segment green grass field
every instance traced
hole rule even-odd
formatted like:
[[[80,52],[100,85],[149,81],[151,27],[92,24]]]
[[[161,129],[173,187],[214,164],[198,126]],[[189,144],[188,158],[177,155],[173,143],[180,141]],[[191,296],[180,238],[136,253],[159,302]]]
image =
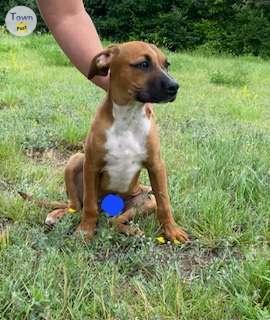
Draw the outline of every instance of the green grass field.
[[[111,229],[105,217],[101,217],[97,235],[91,243],[84,243],[71,235],[80,218],[76,215],[67,216],[51,232],[43,225],[47,211],[19,198],[17,190],[25,191],[39,199],[66,200],[63,179],[63,167],[69,155],[80,150],[97,106],[104,93],[91,84],[70,65],[50,36],[30,36],[23,39],[0,34],[0,226],[3,230],[0,237],[0,319],[62,319],[159,320],[178,319],[195,320],[202,319],[211,320],[270,319],[270,92],[270,62],[252,57],[201,57],[199,53],[185,54],[168,53],[172,73],[181,84],[181,92],[174,103],[156,106],[155,110],[160,127],[162,153],[167,165],[170,195],[176,221],[188,230],[194,240],[186,246],[157,245],[154,239],[160,233],[155,217],[135,221],[145,232],[145,238],[124,237]],[[148,184],[147,173],[143,172],[142,180]]]

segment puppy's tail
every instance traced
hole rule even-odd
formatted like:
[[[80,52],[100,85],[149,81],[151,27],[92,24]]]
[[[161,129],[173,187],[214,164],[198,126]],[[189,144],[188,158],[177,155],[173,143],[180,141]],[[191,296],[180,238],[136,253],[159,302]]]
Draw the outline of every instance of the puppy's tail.
[[[20,191],[18,191],[19,194],[24,200],[32,202],[38,206],[40,207],[44,207],[50,209],[63,209],[68,208],[68,204],[67,203],[54,201],[50,202],[46,200],[38,200],[33,198],[32,196]]]

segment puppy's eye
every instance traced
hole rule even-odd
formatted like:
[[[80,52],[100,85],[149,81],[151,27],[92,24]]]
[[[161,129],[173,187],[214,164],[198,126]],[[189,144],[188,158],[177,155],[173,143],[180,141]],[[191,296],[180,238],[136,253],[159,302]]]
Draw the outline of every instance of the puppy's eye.
[[[137,68],[142,70],[146,70],[149,69],[150,65],[150,62],[146,60],[143,61],[134,65],[133,66]]]
[[[150,65],[148,61],[145,61],[141,62],[139,65],[138,63],[138,67],[142,69],[146,69],[149,68],[149,64]]]

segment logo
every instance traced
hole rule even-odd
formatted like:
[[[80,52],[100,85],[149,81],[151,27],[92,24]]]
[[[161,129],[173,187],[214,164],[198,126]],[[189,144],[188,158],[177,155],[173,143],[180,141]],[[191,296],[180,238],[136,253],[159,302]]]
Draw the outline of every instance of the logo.
[[[22,33],[28,32],[27,24],[28,23],[24,22],[20,21],[22,22],[18,22],[16,25],[17,32],[24,32]]]
[[[9,31],[11,33],[16,36],[26,36],[30,34],[35,30],[37,22],[37,18],[36,15],[33,10],[28,7],[24,6],[16,6],[9,10],[6,16],[5,21],[6,27]]]

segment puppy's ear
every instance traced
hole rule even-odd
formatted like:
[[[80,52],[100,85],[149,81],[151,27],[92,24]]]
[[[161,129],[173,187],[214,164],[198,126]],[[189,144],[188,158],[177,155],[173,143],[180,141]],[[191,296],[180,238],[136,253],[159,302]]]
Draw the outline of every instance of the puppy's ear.
[[[149,43],[148,43],[152,49],[156,52],[159,52],[160,51],[155,44]]]
[[[92,61],[90,67],[88,75],[89,80],[98,75],[101,76],[107,76],[109,71],[110,65],[113,58],[113,57],[119,53],[119,47],[112,45],[95,56]]]

